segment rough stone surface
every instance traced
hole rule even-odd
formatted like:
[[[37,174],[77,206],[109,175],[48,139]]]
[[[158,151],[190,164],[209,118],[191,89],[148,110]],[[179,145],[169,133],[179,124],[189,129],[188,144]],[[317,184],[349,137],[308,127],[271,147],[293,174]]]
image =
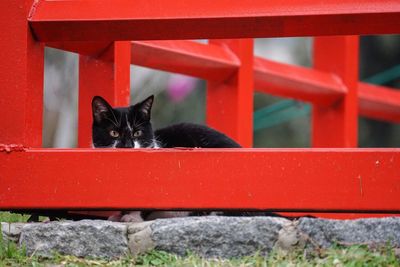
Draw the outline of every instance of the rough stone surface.
[[[152,233],[151,226],[154,222],[155,221],[147,221],[149,222],[145,222],[133,223],[128,226],[128,243],[130,251],[132,255],[138,255],[138,254],[146,252],[155,248],[155,245],[151,237]]]
[[[290,221],[281,218],[263,217],[224,217],[210,216],[208,217],[197,217],[179,218],[164,220],[158,220],[149,226],[152,230],[151,237],[156,248],[181,255],[185,254],[189,251],[207,257],[219,257],[230,258],[253,254],[258,251],[264,254],[268,253],[273,247],[278,237],[278,233],[284,224]]]
[[[123,256],[129,252],[128,248],[127,233],[127,225],[120,223],[96,220],[85,220],[76,222],[69,221],[61,222],[38,223],[28,224],[23,227],[20,240],[20,244],[25,245],[28,254],[41,255],[47,257],[51,257],[55,251],[61,254],[70,255],[74,255],[80,257],[109,258],[115,258]]]
[[[298,224],[298,221],[290,221],[292,222],[285,223],[281,229],[280,229],[278,234],[278,238],[275,244],[275,247],[282,250],[289,251],[299,248],[304,248],[307,242],[308,241],[306,236],[300,232],[297,228]]]
[[[328,247],[336,243],[345,245],[360,244],[387,244],[387,242],[396,247],[400,247],[400,217],[388,217],[386,218],[376,218],[352,220],[334,220],[320,219],[302,218],[300,219],[297,227],[300,232],[307,235],[307,236],[320,247]]]
[[[26,224],[24,223],[11,223],[1,222],[1,229],[3,240],[8,241],[18,242],[21,233],[22,227]]]
[[[299,248],[328,247],[336,243],[347,245],[359,244],[378,245],[390,243],[400,249],[400,217],[351,220],[334,220],[302,218],[297,221],[290,221],[282,218],[270,217],[232,217],[206,216],[204,217],[192,217],[165,219],[136,223],[121,223],[91,220],[39,223],[1,223],[3,239],[18,242],[25,245],[28,253],[50,257],[54,255],[53,252],[84,257],[114,258],[124,256],[130,252],[134,255],[156,248],[181,255],[191,252],[207,257],[215,257],[230,258],[254,254],[255,252],[268,253],[273,247],[285,250],[290,250]]]

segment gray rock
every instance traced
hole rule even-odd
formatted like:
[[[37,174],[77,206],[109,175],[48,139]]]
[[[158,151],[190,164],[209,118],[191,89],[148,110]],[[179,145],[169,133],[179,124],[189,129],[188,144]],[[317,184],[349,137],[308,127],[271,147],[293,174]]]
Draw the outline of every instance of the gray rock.
[[[128,243],[131,254],[135,256],[141,253],[144,253],[151,250],[155,248],[155,245],[151,237],[152,233],[151,227],[150,226],[155,222],[153,221],[149,221],[145,222],[133,223],[128,226]]]
[[[25,246],[28,254],[32,254],[50,257],[56,252],[66,255],[72,255],[80,257],[107,258],[115,258],[123,256],[129,252],[128,248],[127,233],[127,225],[119,223],[97,220],[98,221],[88,220],[75,222],[69,221],[60,222],[38,223],[28,224],[23,227],[20,240],[20,244]]]
[[[346,245],[359,244],[382,245],[387,244],[389,241],[391,245],[399,247],[400,245],[400,217],[389,217],[385,218],[375,218],[351,220],[332,220],[322,219],[300,218],[297,228],[302,233],[307,235],[315,246],[315,245],[326,248],[336,243]]]
[[[207,217],[194,217],[157,220],[150,225],[151,231],[151,238],[154,246],[158,249],[178,254],[179,255],[184,255],[188,252],[192,252],[199,255],[207,257],[219,257],[228,258],[244,256],[253,254],[257,252],[264,254],[268,253],[273,247],[278,237],[278,233],[284,224],[290,221],[281,218],[259,217],[225,217],[209,216]]]
[[[3,240],[8,241],[12,241],[18,243],[22,228],[25,224],[26,223],[13,223],[1,222],[1,229]]]
[[[33,223],[24,224],[18,223],[2,223],[2,235],[6,240],[18,241],[26,247],[28,253],[50,257],[56,252],[80,257],[113,258],[124,256],[130,252],[134,255],[148,251],[154,248],[181,255],[191,252],[206,257],[212,257],[231,258],[254,254],[256,251],[266,255],[273,247],[287,251],[300,248],[328,247],[335,243],[347,245],[358,244],[380,245],[389,242],[394,246],[400,247],[400,217],[389,218],[349,220],[331,220],[302,218],[297,221],[290,221],[282,218],[268,217],[232,217],[206,216],[204,217],[191,217],[167,219],[136,223],[122,223],[87,220],[75,222],[67,221],[63,222]]]
[[[305,247],[307,242],[308,241],[306,236],[300,232],[297,228],[298,225],[298,221],[290,221],[292,222],[285,223],[281,229],[280,229],[278,234],[278,238],[274,246],[278,249],[286,251],[292,251],[292,250]]]

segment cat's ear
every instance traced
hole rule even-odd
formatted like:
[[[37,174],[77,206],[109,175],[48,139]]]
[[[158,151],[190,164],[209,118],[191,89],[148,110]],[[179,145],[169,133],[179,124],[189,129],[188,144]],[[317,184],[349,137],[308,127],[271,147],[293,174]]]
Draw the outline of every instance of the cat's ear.
[[[93,119],[98,122],[99,122],[106,117],[108,117],[109,114],[112,113],[112,108],[108,103],[106,100],[99,96],[95,96],[92,100],[92,111]]]
[[[150,117],[152,105],[154,101],[154,95],[152,95],[150,96],[138,104],[139,110],[150,119]]]

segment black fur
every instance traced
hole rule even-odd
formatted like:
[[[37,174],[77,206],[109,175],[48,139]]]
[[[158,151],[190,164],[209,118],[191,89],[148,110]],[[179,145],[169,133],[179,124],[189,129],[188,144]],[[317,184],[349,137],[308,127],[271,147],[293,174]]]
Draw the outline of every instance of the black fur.
[[[154,99],[153,95],[138,104],[129,107],[113,108],[102,98],[96,95],[92,102],[93,117],[92,136],[93,146],[97,148],[113,147],[114,148],[135,148],[135,142],[137,147],[144,148],[165,147],[163,148],[184,147],[219,148],[238,148],[241,146],[230,138],[223,134],[209,127],[201,125],[189,123],[182,123],[159,129],[154,132],[151,123],[151,109]],[[110,131],[114,131],[118,133],[118,137],[112,136]],[[140,136],[134,135],[140,130]]]
[[[129,107],[113,108],[102,98],[97,96],[92,99],[92,112],[93,116],[92,135],[92,140],[94,148],[155,148],[159,147],[164,148],[182,147],[221,148],[238,148],[241,146],[222,133],[206,126],[189,123],[182,123],[159,129],[154,132],[151,123],[151,109],[154,99],[153,95],[139,103]],[[208,212],[183,212],[161,211],[131,211],[129,212],[120,212],[110,217],[111,220],[126,221],[138,221],[169,217],[184,216],[193,216],[211,214]],[[221,215],[230,213],[224,211]]]

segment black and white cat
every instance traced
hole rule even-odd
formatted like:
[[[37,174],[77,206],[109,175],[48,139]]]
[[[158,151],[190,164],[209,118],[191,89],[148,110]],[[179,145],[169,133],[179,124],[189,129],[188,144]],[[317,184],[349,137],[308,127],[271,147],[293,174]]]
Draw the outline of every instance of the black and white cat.
[[[171,126],[153,131],[152,125],[150,120],[151,116],[151,108],[155,97],[151,96],[139,103],[132,106],[119,108],[114,108],[101,97],[95,96],[92,101],[92,111],[93,115],[92,136],[93,147],[98,148],[162,148],[185,147],[218,148],[238,148],[241,146],[233,140],[222,133],[208,127],[202,125],[187,123],[176,124]],[[116,214],[109,218],[111,220],[135,222],[152,219],[208,214],[210,213],[194,212],[154,211],[131,211],[129,212]],[[222,215],[228,215],[226,212]]]
[[[211,148],[238,148],[241,146],[226,135],[206,126],[189,123],[181,123],[153,131],[152,125],[150,120],[151,116],[151,110],[154,99],[153,95],[139,103],[132,106],[120,108],[113,108],[101,97],[95,96],[92,101],[93,120],[92,133],[93,146],[96,148],[155,148],[192,147]]]

